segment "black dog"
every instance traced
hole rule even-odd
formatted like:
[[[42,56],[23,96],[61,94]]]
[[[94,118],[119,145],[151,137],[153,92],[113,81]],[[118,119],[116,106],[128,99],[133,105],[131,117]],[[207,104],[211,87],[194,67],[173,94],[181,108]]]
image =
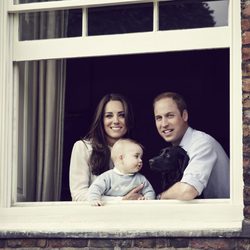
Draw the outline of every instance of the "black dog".
[[[153,158],[149,160],[149,163],[151,170],[161,173],[162,181],[161,185],[162,191],[164,191],[177,182],[182,178],[184,170],[188,164],[189,160],[189,157],[186,152],[182,147],[178,146],[170,146],[172,147],[168,147],[161,150],[160,155]]]

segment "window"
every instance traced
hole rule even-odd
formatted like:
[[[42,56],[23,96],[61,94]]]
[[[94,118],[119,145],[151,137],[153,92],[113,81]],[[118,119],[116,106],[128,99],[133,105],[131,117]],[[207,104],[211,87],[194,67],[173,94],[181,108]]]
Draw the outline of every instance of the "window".
[[[27,177],[38,173],[31,173],[27,166],[34,157],[32,140],[39,141],[36,136],[40,130],[43,136],[45,127],[37,127],[37,116],[29,116],[39,107],[46,108],[46,103],[51,107],[51,101],[56,102],[55,107],[60,109],[52,112],[59,114],[55,117],[48,113],[49,117],[56,119],[58,125],[63,123],[59,122],[65,118],[61,111],[64,107],[64,95],[67,79],[66,68],[74,67],[74,63],[88,67],[95,65],[97,71],[102,73],[104,77],[115,77],[115,74],[106,75],[104,65],[110,64],[114,67],[114,61],[119,61],[120,65],[126,65],[126,59],[130,62],[151,62],[143,66],[155,73],[149,77],[157,76],[160,82],[165,76],[159,77],[163,72],[162,65],[154,69],[152,62],[165,62],[170,61],[174,63],[169,65],[179,74],[180,70],[188,72],[190,68],[178,68],[178,61],[188,63],[188,57],[197,58],[193,67],[214,66],[214,76],[217,81],[227,75],[230,79],[230,86],[226,85],[220,89],[220,93],[225,95],[230,103],[230,117],[225,114],[225,119],[230,119],[230,143],[224,138],[230,152],[231,164],[231,200],[195,201],[188,203],[166,201],[160,203],[156,201],[149,202],[151,210],[155,208],[156,212],[169,206],[173,209],[178,208],[179,213],[188,206],[188,211],[196,211],[197,205],[201,208],[208,207],[212,211],[222,212],[219,207],[231,212],[236,211],[237,222],[233,225],[236,229],[240,224],[242,205],[242,181],[241,170],[235,167],[241,165],[241,154],[241,132],[241,90],[237,83],[240,78],[240,59],[237,53],[240,49],[239,40],[239,5],[230,1],[210,1],[198,3],[181,4],[174,1],[146,2],[136,3],[132,0],[122,1],[115,0],[94,2],[78,1],[71,0],[41,3],[15,4],[3,5],[2,12],[8,11],[9,15],[10,36],[3,38],[8,70],[2,76],[2,93],[5,93],[1,110],[4,118],[1,123],[1,134],[2,140],[1,145],[5,148],[1,162],[1,207],[32,206],[38,206],[42,204],[22,203],[16,201],[31,201],[35,198],[28,198],[30,187],[26,185]],[[194,27],[197,21],[191,21],[189,25],[185,27],[186,22],[179,23],[166,13],[178,10],[180,15],[189,8],[188,4],[193,4],[198,8],[191,8],[200,13],[202,18],[205,12],[207,21],[200,26]],[[56,98],[52,95],[48,101],[43,103],[39,106],[38,95],[46,91],[46,84],[53,87]],[[63,149],[59,148],[62,132],[64,128],[60,126],[56,143],[53,147],[57,149],[57,163],[62,161]],[[229,16],[223,14],[223,20],[215,21],[216,11],[220,10],[219,5],[224,9],[229,5]],[[121,25],[116,28],[109,13],[120,16],[122,10],[125,18],[121,20]],[[192,80],[199,82],[210,72],[205,71],[204,75],[190,74],[188,79],[189,85]],[[133,20],[142,20],[136,27],[126,22],[126,16],[132,16]],[[215,98],[215,93],[210,89],[197,90],[197,99],[200,93],[211,93]],[[224,73],[218,74],[218,69],[227,62]],[[224,215],[225,222],[221,227],[228,225],[226,221],[230,219],[230,214]],[[103,20],[104,27],[95,28],[95,24]],[[85,71],[82,79],[88,82],[88,71]],[[53,18],[53,11],[59,11],[56,16],[63,22]],[[131,203],[131,207],[142,207],[141,203],[135,204]],[[150,13],[145,20],[140,18],[145,13]],[[210,14],[208,22],[208,11],[214,8],[214,12]],[[39,124],[48,119],[41,116]],[[90,87],[86,84],[84,91],[89,92]],[[89,100],[84,98],[84,105],[89,105]],[[58,181],[57,187],[61,187],[60,181],[54,179],[50,182]],[[80,19],[80,26],[73,30],[76,25]],[[49,211],[53,211],[50,204],[42,203],[50,207]],[[38,22],[43,28],[38,31]],[[32,137],[27,137],[28,133],[34,133]],[[139,72],[136,80],[141,80]],[[68,203],[67,208],[75,205]],[[64,33],[68,24],[68,33]],[[90,209],[85,207],[86,211],[91,213]],[[58,189],[53,192],[58,196]],[[173,74],[171,79],[177,81]],[[29,126],[36,128],[33,132]],[[143,91],[151,92],[152,88]],[[150,208],[146,205],[145,212]],[[112,27],[112,33],[107,27]],[[60,22],[60,29],[56,27]],[[123,90],[130,92],[129,88]],[[126,85],[121,83],[119,87]],[[112,89],[116,86],[108,86]],[[158,220],[156,227],[160,225]],[[61,83],[57,86],[52,84]],[[125,208],[130,211],[129,206]],[[186,88],[180,85],[179,88]],[[29,175],[24,174],[28,171]]]

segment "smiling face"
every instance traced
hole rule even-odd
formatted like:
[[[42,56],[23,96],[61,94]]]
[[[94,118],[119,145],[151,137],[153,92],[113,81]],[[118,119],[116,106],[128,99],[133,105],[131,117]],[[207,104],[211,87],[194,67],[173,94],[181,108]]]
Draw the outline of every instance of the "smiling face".
[[[123,153],[119,156],[121,161],[121,164],[119,164],[119,170],[125,174],[131,174],[139,172],[141,170],[143,163],[142,165],[142,160],[143,152],[142,148],[138,145],[134,143],[126,143],[124,146]]]
[[[108,102],[107,101],[106,107],[105,105],[103,120],[104,128],[107,138],[108,144],[111,146],[119,139],[123,137],[126,133],[127,132],[127,128],[125,118],[125,113],[124,108],[121,102],[112,100]]]
[[[154,113],[156,126],[158,131],[160,135],[165,141],[170,142],[174,145],[179,145],[180,142],[188,127],[188,115],[187,110],[184,110],[182,114],[181,113],[177,106],[176,102],[171,98],[167,97],[165,97],[155,102],[154,107]]]

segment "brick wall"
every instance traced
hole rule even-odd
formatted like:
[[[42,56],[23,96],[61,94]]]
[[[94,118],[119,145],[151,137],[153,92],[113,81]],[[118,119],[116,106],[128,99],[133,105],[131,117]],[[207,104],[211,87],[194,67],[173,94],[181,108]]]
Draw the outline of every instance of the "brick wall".
[[[241,1],[242,7],[242,69],[243,112],[243,145],[244,149],[243,162],[244,186],[244,215],[245,219],[243,225],[243,233],[241,238],[190,238],[154,238],[132,239],[78,239],[13,239],[0,239],[0,249],[72,249],[125,249],[136,249],[140,248],[149,249],[157,248],[162,249],[219,249],[228,250],[233,249],[250,250],[250,1],[244,0]]]
[[[0,249],[34,249],[65,249],[73,250],[82,249],[149,249],[190,249],[205,249],[218,250],[216,249],[225,250],[233,250],[237,249],[244,250],[250,250],[250,239],[244,238],[185,238],[148,238],[146,239],[12,239],[8,240],[8,239],[0,241]]]
[[[249,228],[250,222],[250,2],[245,0],[241,2],[242,6],[242,66],[242,80],[243,102],[243,165],[244,187],[244,215],[245,219],[244,223],[247,225],[248,229],[247,228],[248,233],[250,232]]]

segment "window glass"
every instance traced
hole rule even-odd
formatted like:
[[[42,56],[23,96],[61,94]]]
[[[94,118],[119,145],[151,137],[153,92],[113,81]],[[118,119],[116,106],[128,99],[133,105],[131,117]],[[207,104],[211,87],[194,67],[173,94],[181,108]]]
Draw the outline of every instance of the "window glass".
[[[228,1],[223,1],[209,1],[207,2],[193,1],[184,2],[174,1],[159,2],[159,30],[187,29],[194,28],[228,26]],[[145,3],[143,4],[136,4],[88,8],[87,28],[89,36],[98,35],[117,34],[139,32],[148,32],[153,30],[153,3]],[[56,38],[75,37],[82,35],[82,9],[74,9],[72,10],[35,12],[23,13],[19,14],[19,38],[21,41],[26,40],[32,40]]]
[[[228,1],[210,1],[206,2],[196,1],[168,1],[164,2],[159,2],[159,29],[162,30],[187,29],[194,28],[213,27],[224,26],[228,26]]]
[[[61,0],[13,0],[14,2],[14,4],[18,4],[31,3],[43,2],[58,1],[63,1]]]
[[[61,177],[63,134],[64,117],[65,75],[65,64],[64,60],[41,60],[43,61],[22,62],[18,63],[19,77],[18,90],[19,88],[18,99],[18,153],[17,201],[56,201],[60,200],[61,188]]]
[[[24,40],[37,40],[42,39],[61,38],[68,37],[81,36],[82,22],[81,23],[82,10],[76,9],[77,10],[59,11],[36,12],[32,13],[23,13],[19,14],[19,40],[23,41]]]
[[[107,7],[97,7],[88,9],[88,35],[95,35],[116,34],[137,32],[141,32],[152,31],[153,27],[153,6],[150,2],[149,4],[140,4],[126,5]]]
[[[85,136],[88,131],[95,108],[101,97],[109,92],[117,92],[126,96],[131,102],[135,115],[136,125],[133,135],[145,147],[142,172],[149,180],[158,194],[160,187],[160,176],[149,169],[148,160],[157,155],[162,148],[166,147],[166,142],[157,134],[152,109],[152,100],[159,93],[170,90],[181,93],[185,98],[188,104],[190,125],[194,128],[207,132],[218,140],[229,155],[229,131],[230,127],[229,86],[229,49],[211,49],[209,50],[200,50],[115,56],[80,58],[73,58],[65,60],[46,60],[18,63],[19,73],[19,100],[18,104],[19,118],[17,196],[17,201],[70,201],[69,182],[69,169],[71,152],[74,143]]]

